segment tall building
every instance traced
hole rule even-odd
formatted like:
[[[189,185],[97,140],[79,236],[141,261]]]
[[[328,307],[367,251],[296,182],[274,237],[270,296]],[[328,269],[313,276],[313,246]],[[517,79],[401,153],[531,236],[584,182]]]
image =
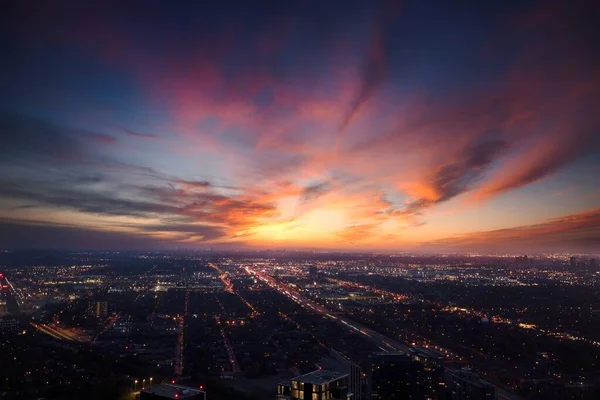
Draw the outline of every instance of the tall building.
[[[576,266],[577,268],[577,258],[575,257],[570,257],[569,262],[571,267],[575,268]]]
[[[293,378],[290,382],[283,382],[278,385],[277,400],[350,400],[354,398],[348,390],[348,374],[337,372],[321,370],[317,370],[310,373]]]
[[[108,315],[108,303],[105,301],[98,301],[96,307],[96,316],[103,319],[107,317]]]
[[[202,400],[206,400],[206,392],[196,389],[184,386],[167,384],[153,385],[152,387],[141,390],[140,395],[140,400],[149,400],[154,399],[156,400],[167,399]]]
[[[424,399],[438,399],[443,397],[444,387],[444,368],[445,354],[430,348],[411,348],[410,352],[415,365],[415,372],[417,376],[416,381],[416,385],[421,388]]]
[[[103,319],[107,317],[108,315],[108,303],[105,301],[93,301],[95,302],[90,302],[88,305],[88,313],[90,316],[94,316],[97,318]]]
[[[369,390],[370,398],[374,400],[401,399],[421,399],[419,388],[416,387],[416,376],[412,361],[410,356],[403,352],[388,353],[385,352],[372,354],[370,358],[369,381],[370,381]]]
[[[21,330],[20,323],[17,319],[7,316],[5,317],[0,317],[0,335],[8,335],[20,332]]]
[[[451,400],[488,400],[497,399],[495,388],[495,386],[488,382],[483,380],[476,374],[467,368],[456,370],[447,370],[445,373],[445,385],[446,399]]]
[[[348,391],[353,395],[352,400],[363,400],[363,376],[361,367],[350,360],[340,353],[334,350],[330,351],[330,357],[337,362],[337,366],[330,366],[326,364],[322,364],[324,369],[347,373],[348,375]]]

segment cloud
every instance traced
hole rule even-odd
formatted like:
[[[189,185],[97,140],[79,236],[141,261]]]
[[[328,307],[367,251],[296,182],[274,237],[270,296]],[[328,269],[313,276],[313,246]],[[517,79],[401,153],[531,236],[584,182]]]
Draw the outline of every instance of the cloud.
[[[362,224],[354,225],[347,227],[340,231],[336,233],[339,238],[344,241],[353,243],[354,242],[364,241],[373,238],[373,232],[377,229],[377,224]]]
[[[332,189],[332,186],[330,182],[323,182],[307,186],[302,189],[301,200],[305,202],[313,200],[323,195]]]
[[[81,161],[86,151],[81,141],[77,139],[78,132],[71,129],[64,129],[58,126],[39,119],[14,114],[2,113],[0,117],[0,153],[5,161],[9,159],[27,160],[33,157],[37,158],[50,159],[57,161]]]
[[[192,224],[171,224],[149,225],[143,225],[138,227],[140,231],[143,231],[151,233],[180,233],[186,235],[188,238],[193,237],[197,242],[218,240],[227,236],[227,232],[223,227],[206,225]]]
[[[111,135],[99,133],[91,133],[87,135],[86,139],[98,144],[102,144],[107,145],[111,144],[116,143],[117,139]]]
[[[133,131],[128,129],[124,129],[125,133],[130,136],[137,138],[150,139],[157,139],[160,137],[156,134],[152,133],[145,133]]]
[[[577,251],[595,253],[600,253],[600,208],[589,211],[549,220],[538,224],[490,231],[470,233],[428,242],[422,244],[423,248],[442,250],[468,251],[472,250],[487,251],[507,251],[511,252],[536,251],[558,252],[563,251]]]
[[[493,161],[508,148],[507,143],[501,140],[490,139],[473,145],[463,150],[462,154],[455,159],[434,169],[429,177],[424,178],[424,182],[409,188],[417,198],[409,203],[396,213],[407,215],[418,215],[425,209],[435,204],[449,200],[471,189],[481,178]]]
[[[211,182],[205,180],[199,181],[194,181],[178,179],[173,182],[186,188],[195,189],[205,189],[212,186]]]
[[[252,197],[247,195],[229,196],[209,191],[191,191],[171,186],[159,186],[149,187],[103,181],[119,190],[95,189],[87,186],[73,185],[65,181],[45,182],[37,182],[29,181],[20,183],[3,180],[0,185],[3,189],[0,199],[7,199],[31,203],[32,208],[72,210],[80,213],[111,217],[133,217],[138,219],[139,225],[123,225],[129,229],[152,236],[168,233],[179,233],[169,237],[171,241],[185,240],[193,237],[196,242],[224,240],[255,226],[263,219],[271,219],[279,216],[276,208],[267,201],[263,201],[260,197]],[[142,223],[146,221],[156,221],[157,219],[163,223]],[[182,221],[173,225],[172,220]]]
[[[384,81],[387,75],[388,63],[386,55],[386,49],[389,45],[390,35],[389,29],[397,10],[397,6],[396,2],[388,1],[384,8],[378,12],[382,13],[373,24],[374,25],[371,42],[367,51],[367,55],[362,70],[362,75],[360,79],[358,89],[355,95],[352,99],[343,117],[338,129],[339,133],[345,130],[364,104],[373,96],[375,92]]]
[[[14,249],[55,249],[68,250],[77,249],[100,250],[151,250],[164,249],[172,246],[171,242],[158,240],[146,235],[138,235],[122,232],[102,231],[71,226],[45,223],[33,223],[24,221],[6,220],[0,220],[0,247]]]
[[[96,129],[81,129],[21,115],[0,115],[0,168],[5,178],[0,199],[97,216],[139,218],[141,234],[166,234],[159,225],[170,226],[181,240],[225,240],[232,237],[250,237],[260,228],[286,237],[291,228],[281,222],[292,219],[299,235],[329,227],[329,218],[339,224],[329,231],[333,243],[341,236],[349,238],[431,222],[434,207],[475,197],[486,200],[546,179],[572,163],[598,153],[598,64],[585,33],[591,18],[567,8],[540,12],[515,21],[501,13],[488,22],[488,6],[457,8],[439,20],[432,15],[401,15],[380,1],[351,4],[342,14],[333,2],[278,5],[276,12],[243,12],[198,4],[198,8],[173,10],[156,7],[141,14],[133,5],[124,5],[120,14],[129,18],[113,18],[114,8],[102,4],[21,8],[35,18],[10,25],[23,33],[14,41],[35,59],[37,43],[44,43],[44,53],[67,47],[84,58],[83,68],[102,90],[76,89],[64,97],[120,104],[112,113],[117,121],[93,121],[88,126],[129,127],[142,113],[155,123],[146,125],[157,134],[124,129],[114,137]],[[305,228],[302,218],[310,213],[328,217],[305,223],[324,226]],[[72,113],[53,99],[49,112]],[[23,60],[23,80],[38,69]],[[57,78],[68,89],[77,79]],[[442,37],[447,25],[452,26],[450,37]],[[122,88],[123,78],[132,79],[131,85]],[[105,83],[118,83],[118,92]],[[199,225],[198,232],[184,230]],[[489,44],[479,37],[493,38]]]
[[[551,176],[569,163],[600,150],[600,137],[596,123],[598,122],[597,116],[587,116],[580,114],[577,120],[573,120],[556,127],[554,132],[542,141],[536,143],[521,154],[511,159],[511,163],[506,165],[486,182],[484,186],[473,195],[479,198],[486,198],[536,182]],[[581,103],[580,107],[587,107]]]
[[[17,199],[40,205],[75,210],[86,213],[119,216],[144,216],[150,213],[176,213],[177,207],[148,200],[135,200],[119,197],[119,195],[111,191],[83,190],[69,184],[58,186],[58,182],[39,182],[29,181],[23,182],[1,181],[2,193],[1,198]]]
[[[384,51],[383,34],[379,32],[376,33],[367,58],[358,90],[355,96],[351,101],[348,108],[345,113],[338,129],[341,132],[345,130],[364,104],[372,97],[376,90],[384,80],[386,75],[386,63]]]
[[[103,154],[95,144],[104,144],[108,145],[115,143],[116,139],[110,135],[56,124],[45,120],[29,116],[5,112],[0,114],[0,164],[26,164],[35,168],[52,166],[52,168],[74,165],[117,171],[127,171],[148,174],[156,173],[152,168],[129,164]]]

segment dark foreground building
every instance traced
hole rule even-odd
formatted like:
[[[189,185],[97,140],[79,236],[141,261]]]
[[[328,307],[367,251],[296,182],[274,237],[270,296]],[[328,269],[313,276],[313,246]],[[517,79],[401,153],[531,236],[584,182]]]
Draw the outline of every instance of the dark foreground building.
[[[290,382],[283,382],[278,385],[277,400],[312,400],[316,399],[321,400],[350,400],[354,398],[348,391],[348,375],[344,373],[322,370],[318,370],[313,372],[293,378]]]
[[[414,367],[410,356],[404,352],[388,353],[373,353],[370,358],[370,399],[376,400],[422,398],[422,394],[416,384],[416,371]]]
[[[184,386],[167,384],[163,384],[161,385],[156,385],[145,389],[140,392],[140,400],[156,400],[173,399],[196,400],[206,400],[206,392],[196,389]]]

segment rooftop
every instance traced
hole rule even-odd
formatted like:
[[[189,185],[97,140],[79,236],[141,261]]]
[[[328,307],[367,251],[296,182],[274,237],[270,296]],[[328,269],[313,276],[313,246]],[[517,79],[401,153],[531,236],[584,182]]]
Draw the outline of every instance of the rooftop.
[[[444,359],[445,357],[444,353],[441,352],[429,347],[428,348],[422,347],[414,347],[410,349],[413,354],[414,354],[424,358],[429,358]]]
[[[184,386],[175,385],[167,384],[162,384],[160,385],[156,385],[146,389],[142,390],[142,393],[145,393],[157,395],[167,398],[172,399],[182,399],[191,398],[201,393],[205,393],[203,391]]]
[[[493,386],[491,383],[484,380],[478,375],[473,372],[468,368],[464,368],[460,369],[447,369],[447,376],[452,376],[459,379],[469,383],[475,386],[482,387]]]
[[[338,372],[323,370],[318,370],[310,373],[293,378],[292,381],[295,381],[312,384],[322,384],[334,381],[346,376],[346,373]]]
[[[379,357],[383,357],[387,356],[392,357],[405,356],[406,354],[405,352],[401,351],[398,351],[394,352],[379,352],[373,353],[374,356]]]

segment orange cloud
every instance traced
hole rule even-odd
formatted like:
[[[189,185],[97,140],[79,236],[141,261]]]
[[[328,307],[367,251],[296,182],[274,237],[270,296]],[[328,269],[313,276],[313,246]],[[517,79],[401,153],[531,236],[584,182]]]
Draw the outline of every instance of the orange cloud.
[[[546,251],[550,252],[565,251],[600,252],[600,209],[596,209],[585,212],[553,219],[538,224],[498,230],[483,232],[476,232],[424,243],[421,247],[431,249],[452,249],[456,251],[473,250],[512,251],[516,252],[525,251]]]

